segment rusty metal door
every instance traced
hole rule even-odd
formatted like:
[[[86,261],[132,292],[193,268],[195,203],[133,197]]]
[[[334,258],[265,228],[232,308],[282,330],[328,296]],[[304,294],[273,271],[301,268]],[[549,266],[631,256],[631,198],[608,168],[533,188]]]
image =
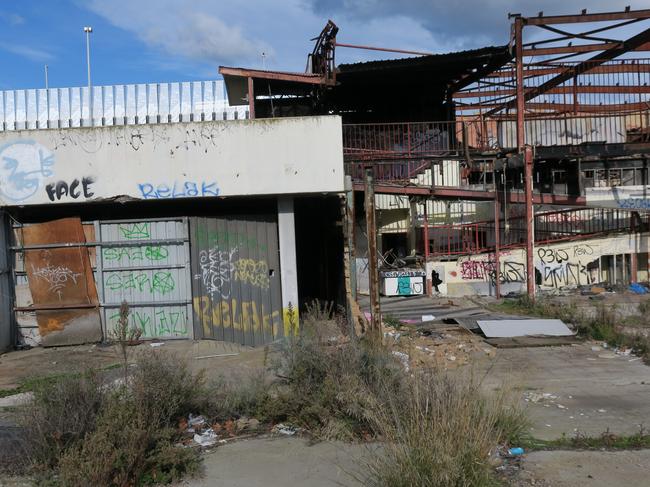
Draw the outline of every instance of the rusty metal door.
[[[283,336],[280,272],[277,226],[275,215],[263,216],[256,215],[221,218],[195,217],[190,220],[190,236],[195,337],[220,340],[254,346],[264,344]]]
[[[102,337],[99,310],[99,304],[84,229],[79,218],[65,218],[24,227],[21,231],[21,241],[23,245],[25,269],[32,298],[42,345],[47,346],[67,345],[99,341]]]

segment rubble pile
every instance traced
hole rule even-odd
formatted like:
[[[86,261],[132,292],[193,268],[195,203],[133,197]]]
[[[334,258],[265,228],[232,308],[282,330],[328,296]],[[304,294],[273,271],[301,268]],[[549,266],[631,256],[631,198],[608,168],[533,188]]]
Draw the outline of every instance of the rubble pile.
[[[384,326],[384,340],[386,344],[400,360],[404,364],[406,369],[413,368],[433,367],[447,369],[454,369],[470,363],[473,358],[486,356],[492,358],[496,355],[496,349],[484,341],[480,336],[473,334],[462,327],[449,325],[441,327],[434,330],[423,328],[400,327]]]

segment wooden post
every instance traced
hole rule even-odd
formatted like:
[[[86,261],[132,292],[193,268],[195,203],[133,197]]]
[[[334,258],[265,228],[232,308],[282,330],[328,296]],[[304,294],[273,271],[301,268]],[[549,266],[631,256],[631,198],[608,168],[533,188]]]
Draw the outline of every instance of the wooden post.
[[[370,325],[371,339],[381,343],[382,335],[382,326],[380,304],[378,266],[377,239],[375,213],[374,176],[372,167],[365,168],[365,207],[368,244],[369,278],[369,286],[371,313],[371,321]]]

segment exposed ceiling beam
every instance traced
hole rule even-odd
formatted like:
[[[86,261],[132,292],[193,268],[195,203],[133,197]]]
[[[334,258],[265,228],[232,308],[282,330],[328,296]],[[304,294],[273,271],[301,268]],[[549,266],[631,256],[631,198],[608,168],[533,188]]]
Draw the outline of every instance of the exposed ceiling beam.
[[[219,69],[219,73],[225,76],[234,76],[258,79],[276,80],[312,84],[326,84],[329,82],[320,76],[307,73],[291,73],[274,71],[270,71],[220,66]]]
[[[627,63],[601,65],[589,70],[589,74],[609,74],[632,73],[650,73],[650,63],[639,63],[625,62]],[[562,73],[567,69],[566,66],[555,66],[532,68],[530,66],[524,69],[524,77],[531,77]],[[514,68],[487,74],[485,78],[495,78],[512,79],[515,75]]]
[[[536,48],[524,49],[523,55],[527,57],[571,53],[580,53],[600,51],[620,47],[623,43],[600,43],[565,46],[559,46],[540,48]],[[633,50],[636,51],[650,51],[650,43],[646,43]]]
[[[612,21],[634,19],[645,19],[650,18],[650,8],[643,10],[631,10],[620,12],[612,12],[588,14],[584,13],[576,15],[567,15],[549,16],[527,17],[523,18],[524,25],[548,25],[593,22]]]
[[[526,104],[526,110],[545,110],[549,111],[548,115],[553,115],[550,111],[559,112],[574,112],[576,109],[578,113],[623,113],[636,112],[650,109],[650,102],[641,102],[621,104],[582,104],[546,102],[530,102]],[[496,105],[499,107],[503,104],[472,103],[474,104],[456,105],[455,109],[458,111],[470,111],[485,110]],[[489,111],[483,115],[487,116],[492,113]]]
[[[596,93],[615,94],[650,94],[650,86],[645,85],[615,86],[611,86],[599,85],[595,86],[587,85],[579,85],[575,86],[566,86],[556,87],[548,90],[545,94],[552,94],[571,95],[575,93],[582,94],[592,94]],[[453,97],[456,99],[467,98],[473,98],[499,96],[514,96],[517,91],[513,88],[511,89],[481,90],[476,90],[456,92]]]
[[[524,100],[528,101],[547,92],[550,89],[560,85],[573,77],[589,71],[595,67],[637,48],[650,40],[650,29],[647,29],[623,42],[620,47],[611,48],[577,64],[538,86],[527,90],[524,94]],[[516,106],[517,100],[515,99],[504,104],[500,107],[496,107],[487,113],[486,116],[497,112],[503,109],[507,109]]]

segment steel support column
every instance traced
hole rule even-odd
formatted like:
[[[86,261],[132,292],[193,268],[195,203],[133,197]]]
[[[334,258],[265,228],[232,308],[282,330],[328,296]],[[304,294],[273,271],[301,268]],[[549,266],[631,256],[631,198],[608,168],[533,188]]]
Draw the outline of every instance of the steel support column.
[[[427,295],[431,295],[432,283],[428,272],[427,267],[429,256],[429,241],[428,214],[427,207],[428,199],[424,199],[424,208],[423,215],[424,213],[423,230],[424,256],[425,266],[424,264],[425,274],[425,289]]]
[[[348,269],[349,274],[348,279],[348,287],[349,293],[347,306],[350,336],[354,336],[355,332],[353,310],[353,304],[356,300],[357,296],[356,256],[355,243],[355,222],[354,191],[351,176],[345,175],[345,193],[346,215],[346,230]]]
[[[533,151],[531,146],[525,146],[524,151],[524,167],[525,171],[524,176],[526,213],[526,245],[527,267],[527,291],[528,297],[533,301],[535,297],[535,279],[534,256],[534,218],[533,195]]]
[[[498,197],[498,191],[495,192],[494,209],[495,233],[495,256],[494,260],[495,262],[495,273],[494,277],[495,281],[495,296],[498,300],[501,296],[500,281],[500,205]]]
[[[365,168],[365,206],[368,246],[369,286],[371,313],[371,318],[370,329],[371,339],[380,341],[382,337],[382,329],[379,290],[377,239],[375,213],[374,178],[372,166]]]
[[[525,139],[524,112],[525,108],[524,83],[523,47],[523,18],[517,17],[514,24],[515,59],[516,67],[516,106],[517,146],[520,153],[524,151]]]

